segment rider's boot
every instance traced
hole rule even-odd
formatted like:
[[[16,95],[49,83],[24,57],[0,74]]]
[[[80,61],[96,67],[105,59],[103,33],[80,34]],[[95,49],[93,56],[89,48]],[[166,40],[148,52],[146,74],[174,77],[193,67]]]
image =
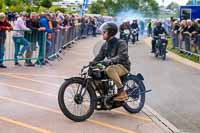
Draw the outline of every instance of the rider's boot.
[[[123,101],[128,100],[128,96],[126,92],[126,90],[125,92],[123,88],[122,88],[118,90],[118,93],[116,97],[115,96],[113,100],[116,101]]]

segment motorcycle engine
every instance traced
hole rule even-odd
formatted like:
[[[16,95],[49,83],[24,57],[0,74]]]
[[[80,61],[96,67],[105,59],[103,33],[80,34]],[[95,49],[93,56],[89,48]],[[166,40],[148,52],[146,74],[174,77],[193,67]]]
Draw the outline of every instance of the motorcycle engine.
[[[112,109],[112,104],[109,102],[112,100],[112,96],[110,96],[106,95],[104,98],[104,105],[106,108],[107,109]]]

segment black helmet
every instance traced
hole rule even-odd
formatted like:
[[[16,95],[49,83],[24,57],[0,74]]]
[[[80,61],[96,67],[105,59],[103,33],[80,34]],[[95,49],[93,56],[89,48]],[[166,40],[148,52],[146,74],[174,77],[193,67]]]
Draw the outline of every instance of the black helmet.
[[[107,22],[105,23],[100,27],[100,31],[105,32],[103,31],[108,31],[109,36],[115,36],[117,33],[118,32],[118,28],[116,24],[112,22]]]

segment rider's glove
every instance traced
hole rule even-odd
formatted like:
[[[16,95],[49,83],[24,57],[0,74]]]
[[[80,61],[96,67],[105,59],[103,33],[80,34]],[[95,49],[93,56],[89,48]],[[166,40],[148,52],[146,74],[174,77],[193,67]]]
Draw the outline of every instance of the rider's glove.
[[[106,66],[108,66],[112,64],[112,61],[110,59],[106,59],[108,60],[101,61],[102,64]]]

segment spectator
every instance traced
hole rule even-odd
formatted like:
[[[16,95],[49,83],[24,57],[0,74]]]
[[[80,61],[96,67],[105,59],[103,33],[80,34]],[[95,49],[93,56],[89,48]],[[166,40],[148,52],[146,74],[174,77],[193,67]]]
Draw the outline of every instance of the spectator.
[[[38,37],[38,33],[40,30],[38,18],[37,13],[33,12],[30,15],[30,19],[26,20],[26,26],[31,29],[31,32],[25,32],[25,37],[31,44],[31,45],[27,52],[26,53],[25,57],[28,58],[25,61],[25,66],[34,66],[34,64],[32,63],[30,58],[32,58],[33,52],[34,51],[36,51],[36,44]]]
[[[177,20],[173,22],[175,23],[172,24],[172,35],[173,45],[173,49],[177,47],[178,47],[178,34],[179,34],[178,30],[180,27],[179,21]]]
[[[149,22],[147,24],[148,35],[149,37],[152,36],[152,21],[150,19]]]
[[[29,49],[30,45],[30,42],[26,39],[24,37],[24,31],[31,30],[27,27],[26,27],[25,23],[27,15],[27,13],[23,12],[20,15],[20,16],[15,23],[14,28],[13,39],[15,47],[15,51],[14,55],[15,65],[20,66],[21,66],[21,63],[20,65],[18,61],[18,57],[19,55],[22,59],[23,58],[24,52]],[[20,51],[20,47],[21,43],[23,46],[21,50]]]
[[[0,13],[0,68],[6,68],[6,67],[3,63],[4,54],[5,48],[6,32],[7,31],[9,31],[13,29],[10,23],[7,21],[6,16],[4,13]]]
[[[51,18],[50,14],[46,13],[47,14],[42,13],[40,17],[39,23],[41,31],[45,31],[39,35],[38,44],[39,42],[39,52],[38,59],[39,59],[36,63],[36,64],[40,64],[45,65],[46,61],[45,63],[44,55],[47,59],[47,55],[48,56],[51,45],[52,45],[49,40],[51,39],[53,30],[51,29],[49,25],[49,21]],[[47,33],[46,39],[48,40],[45,43],[44,41],[45,37],[45,33]],[[45,49],[46,47],[46,51],[44,51]]]
[[[189,43],[191,43],[190,39],[194,37],[195,31],[195,26],[194,28],[193,24],[191,20],[188,20],[186,21],[187,27],[183,33],[185,37],[185,47],[187,51],[190,51],[191,49],[191,44]]]
[[[92,29],[92,33],[95,38],[96,36],[97,24],[96,19],[94,18],[91,19]]]

